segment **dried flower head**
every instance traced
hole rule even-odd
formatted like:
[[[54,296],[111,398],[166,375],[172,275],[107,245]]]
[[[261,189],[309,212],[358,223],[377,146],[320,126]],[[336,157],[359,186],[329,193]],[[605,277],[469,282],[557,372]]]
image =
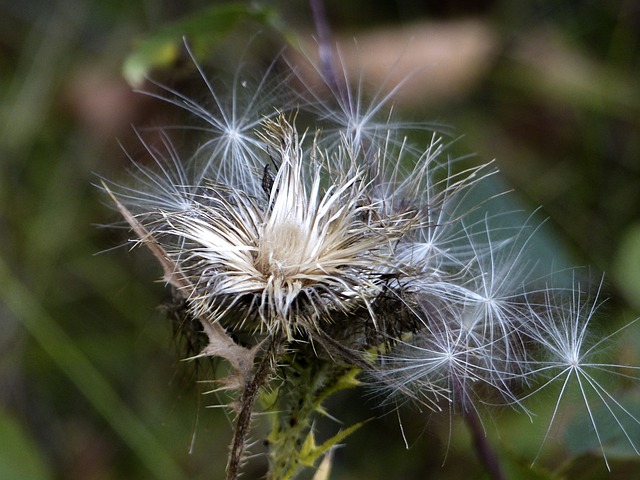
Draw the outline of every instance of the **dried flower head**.
[[[187,297],[196,315],[217,319],[230,328],[249,328],[260,332],[283,333],[289,340],[299,333],[318,329],[318,322],[330,322],[334,311],[345,313],[358,306],[370,304],[382,289],[381,274],[396,269],[392,262],[393,246],[415,223],[415,213],[409,212],[380,216],[381,202],[372,200],[367,194],[371,182],[352,157],[347,144],[337,152],[320,152],[315,142],[305,153],[293,124],[282,115],[266,121],[260,134],[264,141],[264,160],[277,165],[277,171],[271,175],[269,162],[254,180],[263,186],[262,195],[255,197],[241,187],[222,183],[222,179],[212,180],[191,197],[192,207],[188,211],[162,214],[162,226],[154,225],[154,231],[163,238],[163,245],[170,256],[196,287]]]

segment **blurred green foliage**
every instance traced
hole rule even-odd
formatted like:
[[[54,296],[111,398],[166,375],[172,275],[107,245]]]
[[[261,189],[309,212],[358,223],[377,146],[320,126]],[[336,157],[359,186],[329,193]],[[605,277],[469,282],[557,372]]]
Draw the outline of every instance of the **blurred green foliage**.
[[[118,220],[94,186],[100,174],[114,179],[124,176],[128,161],[116,139],[134,153],[138,148],[129,124],[149,124],[167,116],[159,106],[133,94],[120,73],[137,60],[135,75],[159,64],[143,56],[143,44],[156,53],[152,40],[170,31],[172,43],[182,27],[210,44],[197,52],[204,62],[215,53],[216,63],[209,70],[231,71],[258,30],[268,41],[251,45],[266,63],[287,42],[312,36],[311,14],[305,2],[245,2],[226,10],[219,2],[88,0],[8,2],[0,2],[0,382],[0,479],[222,478],[231,429],[224,414],[204,408],[216,399],[200,395],[207,385],[196,385],[173,340],[171,326],[157,306],[167,298],[156,265],[144,251],[112,250],[127,238],[120,230],[95,227]],[[609,272],[607,292],[612,298],[601,328],[607,331],[638,315],[640,247],[640,8],[634,0],[553,2],[504,0],[428,2],[327,0],[328,15],[335,31],[353,37],[381,27],[398,28],[420,19],[443,23],[463,18],[479,19],[494,32],[497,48],[482,76],[453,98],[416,100],[411,112],[452,125],[464,136],[456,145],[460,152],[476,152],[482,162],[496,157],[506,183],[512,185],[520,202],[532,210],[540,205],[554,239],[548,255]],[[407,410],[400,413],[412,450],[405,451],[396,415],[389,414],[357,431],[336,455],[335,478],[483,478],[464,430],[456,423]],[[535,457],[546,428],[543,418],[531,424],[526,416],[497,411],[487,423],[487,433],[502,450],[513,478],[551,478],[544,470],[529,470],[526,462]],[[623,454],[610,475],[588,445],[571,443],[568,450],[585,455],[571,462],[555,438],[544,450],[538,466],[561,467],[566,478],[626,478],[639,464]],[[348,424],[363,420],[362,408],[381,415],[372,402],[350,392],[339,398],[332,412]],[[181,82],[192,72],[172,56],[162,59],[153,77]],[[617,345],[618,362],[640,364],[637,341]],[[219,29],[206,38],[207,23]],[[500,425],[501,438],[497,436],[492,422]],[[259,465],[246,478],[258,477]]]

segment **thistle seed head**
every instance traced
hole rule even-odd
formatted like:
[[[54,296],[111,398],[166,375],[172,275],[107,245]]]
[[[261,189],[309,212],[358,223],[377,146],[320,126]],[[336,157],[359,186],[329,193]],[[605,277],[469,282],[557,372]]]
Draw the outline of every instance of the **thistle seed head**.
[[[346,312],[371,303],[381,291],[383,275],[397,268],[392,261],[394,244],[411,230],[416,221],[416,213],[406,212],[380,216],[381,204],[371,200],[367,192],[372,183],[350,155],[347,146],[334,153],[320,152],[314,141],[306,158],[300,145],[305,139],[299,136],[293,123],[281,115],[274,119],[267,119],[260,134],[266,146],[264,153],[271,156],[278,167],[269,190],[260,198],[235,186],[212,182],[191,198],[192,208],[182,211],[164,212],[159,224],[154,228],[172,259],[191,280],[196,289],[187,296],[196,316],[205,315],[227,325],[271,334],[281,333],[290,339],[298,334],[319,328],[320,323],[331,321],[332,312]],[[343,167],[340,171],[328,167],[329,155],[338,155],[330,161]]]

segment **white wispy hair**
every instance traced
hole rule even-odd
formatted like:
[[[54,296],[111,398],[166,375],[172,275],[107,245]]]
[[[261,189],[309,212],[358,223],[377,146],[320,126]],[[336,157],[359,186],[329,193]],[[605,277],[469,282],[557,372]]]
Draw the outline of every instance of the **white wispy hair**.
[[[399,148],[413,148],[413,145],[406,145],[404,136],[407,132],[419,130],[435,130],[434,126],[423,122],[410,122],[398,119],[393,114],[393,101],[394,95],[408,78],[399,83],[391,83],[390,79],[372,88],[376,91],[371,95],[366,95],[365,79],[360,76],[356,79],[350,78],[339,51],[337,51],[340,78],[332,78],[318,65],[309,62],[314,73],[315,80],[311,80],[299,70],[298,65],[292,64],[292,70],[305,88],[299,94],[304,110],[309,112],[323,132],[322,145],[330,147],[341,142],[343,138],[351,145],[355,153],[362,153],[365,158],[369,153],[384,149],[390,152],[390,147]],[[411,153],[419,156],[424,152],[419,149]]]
[[[546,440],[558,415],[561,404],[572,388],[577,389],[578,403],[582,403],[595,437],[600,447],[606,466],[610,469],[602,431],[607,423],[615,425],[633,451],[640,456],[640,440],[637,435],[640,427],[640,419],[620,401],[619,393],[610,390],[613,380],[621,378],[631,381],[640,381],[640,367],[615,363],[611,361],[599,360],[609,343],[639,320],[634,320],[610,334],[598,336],[589,329],[599,306],[598,295],[602,285],[602,280],[596,294],[592,297],[576,279],[571,289],[548,288],[545,292],[545,308],[536,307],[534,321],[528,325],[527,333],[531,335],[538,347],[537,355],[532,355],[527,362],[529,370],[526,374],[538,385],[522,399],[537,395],[556,383],[560,388],[545,436]]]
[[[426,399],[435,404],[438,399],[444,399],[455,408],[465,409],[478,403],[495,403],[497,393],[506,403],[523,407],[513,389],[524,374],[529,336],[526,329],[533,316],[525,285],[528,274],[527,264],[523,259],[530,236],[526,234],[526,228],[517,229],[513,235],[494,239],[495,234],[487,218],[482,230],[462,228],[462,234],[451,238],[440,238],[439,234],[432,235],[428,247],[422,241],[409,255],[402,253],[413,262],[415,275],[406,279],[404,307],[415,320],[417,333],[392,345],[389,350],[379,357],[380,367],[369,372],[373,382],[382,385],[384,390],[395,389],[416,392],[416,399]]]
[[[275,67],[275,61],[263,75],[255,80],[242,66],[237,69],[230,85],[222,84],[216,87],[203,71],[193,56],[188,46],[186,46],[188,52],[194,60],[204,91],[208,93],[208,98],[201,100],[194,99],[172,88],[150,80],[159,90],[159,92],[144,91],[140,93],[156,98],[179,108],[191,116],[187,125],[161,127],[160,131],[165,132],[177,129],[182,131],[191,130],[203,134],[200,138],[201,142],[187,160],[193,169],[193,182],[198,185],[208,179],[224,177],[228,181],[244,187],[257,189],[255,169],[264,163],[264,142],[258,133],[266,119],[273,118],[280,112],[292,110],[291,96],[286,96],[283,87],[291,76],[275,79],[272,71]],[[192,119],[198,119],[201,123],[194,123]],[[257,190],[251,192],[256,195]]]
[[[380,368],[370,374],[376,381],[384,384],[390,400],[398,401],[398,396],[424,404],[438,411],[442,411],[442,403],[455,410],[476,409],[479,403],[485,403],[490,397],[485,397],[487,388],[492,394],[498,393],[512,402],[517,400],[503,377],[511,375],[508,371],[501,371],[497,365],[501,340],[478,342],[470,336],[467,328],[451,320],[450,316],[464,316],[463,312],[455,312],[450,305],[444,305],[437,311],[422,311],[423,321],[428,316],[429,323],[417,333],[404,340],[398,340],[389,354],[381,354],[378,359]],[[438,318],[439,314],[448,318]]]

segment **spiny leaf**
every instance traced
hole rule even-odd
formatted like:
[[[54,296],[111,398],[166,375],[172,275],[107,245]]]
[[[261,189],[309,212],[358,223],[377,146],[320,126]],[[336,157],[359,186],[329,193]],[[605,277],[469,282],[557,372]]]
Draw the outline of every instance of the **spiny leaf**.
[[[335,435],[319,445],[316,444],[314,435],[312,431],[309,432],[301,448],[299,457],[300,463],[306,466],[313,466],[317,460],[340,442],[367,422],[368,421],[362,421],[340,431]]]
[[[325,455],[317,469],[312,479],[313,480],[329,480],[329,476],[331,471],[331,467],[333,462],[333,455],[334,449],[330,449]]]

